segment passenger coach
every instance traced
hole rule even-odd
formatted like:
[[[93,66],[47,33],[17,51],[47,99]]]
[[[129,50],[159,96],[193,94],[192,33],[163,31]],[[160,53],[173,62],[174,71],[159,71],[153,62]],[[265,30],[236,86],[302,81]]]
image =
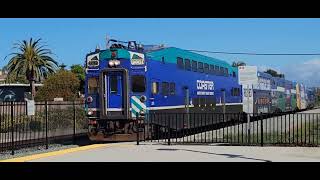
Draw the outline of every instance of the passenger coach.
[[[241,88],[238,82],[238,70],[224,61],[202,55],[185,50],[173,47],[155,46],[143,46],[138,44],[134,41],[126,42],[121,42],[113,40],[114,43],[106,50],[97,49],[94,53],[89,53],[86,58],[86,85],[85,92],[87,104],[87,111],[90,121],[90,138],[93,140],[129,140],[133,138],[136,131],[135,127],[132,122],[138,117],[148,117],[146,114],[157,112],[163,113],[178,112],[189,112],[193,113],[204,112],[225,112],[229,113],[242,111],[242,105]]]

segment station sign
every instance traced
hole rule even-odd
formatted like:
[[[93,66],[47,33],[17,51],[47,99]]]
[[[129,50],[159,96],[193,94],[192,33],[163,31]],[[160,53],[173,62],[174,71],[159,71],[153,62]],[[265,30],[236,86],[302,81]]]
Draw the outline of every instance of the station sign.
[[[28,116],[32,116],[35,115],[35,101],[33,100],[27,100],[27,114]]]

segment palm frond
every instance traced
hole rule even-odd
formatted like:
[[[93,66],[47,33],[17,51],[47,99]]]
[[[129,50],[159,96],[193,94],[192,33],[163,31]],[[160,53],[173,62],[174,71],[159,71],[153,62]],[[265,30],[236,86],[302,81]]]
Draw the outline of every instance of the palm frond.
[[[7,65],[8,73],[13,75],[17,77],[22,75],[27,77],[27,80],[29,75],[33,75],[32,79],[35,79],[39,81],[42,79],[47,78],[48,75],[54,73],[58,68],[58,62],[54,60],[51,56],[53,54],[50,49],[47,48],[47,45],[40,44],[41,38],[35,40],[31,38],[29,41],[25,40],[14,43],[14,47],[17,51],[10,54],[11,57]]]

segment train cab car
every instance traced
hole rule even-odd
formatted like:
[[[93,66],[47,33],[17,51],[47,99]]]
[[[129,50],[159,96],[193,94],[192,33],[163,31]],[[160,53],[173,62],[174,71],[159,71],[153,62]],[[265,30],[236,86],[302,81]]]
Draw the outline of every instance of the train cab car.
[[[153,113],[161,113],[180,112],[184,113],[211,112],[222,112],[229,113],[242,111],[241,89],[238,80],[238,74],[237,69],[228,64],[227,62],[174,47],[154,46],[141,46],[134,41],[124,42],[113,40],[113,44],[108,48],[104,50],[97,49],[96,51],[87,55],[86,60],[86,69],[85,90],[87,114],[89,121],[89,136],[91,140],[108,141],[127,141],[136,138],[136,134],[137,130],[134,123],[137,118],[144,118],[147,122],[148,114]]]

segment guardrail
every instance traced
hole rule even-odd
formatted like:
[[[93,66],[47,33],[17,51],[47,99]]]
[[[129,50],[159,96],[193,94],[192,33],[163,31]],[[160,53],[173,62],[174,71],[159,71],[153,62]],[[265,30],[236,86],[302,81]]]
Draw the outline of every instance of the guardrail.
[[[39,145],[45,145],[48,149],[48,145],[62,139],[72,138],[74,144],[77,136],[87,133],[87,122],[85,117],[84,106],[83,102],[72,101],[74,102],[35,102],[34,111],[34,115],[27,115],[28,109],[27,102],[0,102],[0,152],[2,151],[11,150],[11,154],[13,155],[15,150],[23,147],[27,147]]]

